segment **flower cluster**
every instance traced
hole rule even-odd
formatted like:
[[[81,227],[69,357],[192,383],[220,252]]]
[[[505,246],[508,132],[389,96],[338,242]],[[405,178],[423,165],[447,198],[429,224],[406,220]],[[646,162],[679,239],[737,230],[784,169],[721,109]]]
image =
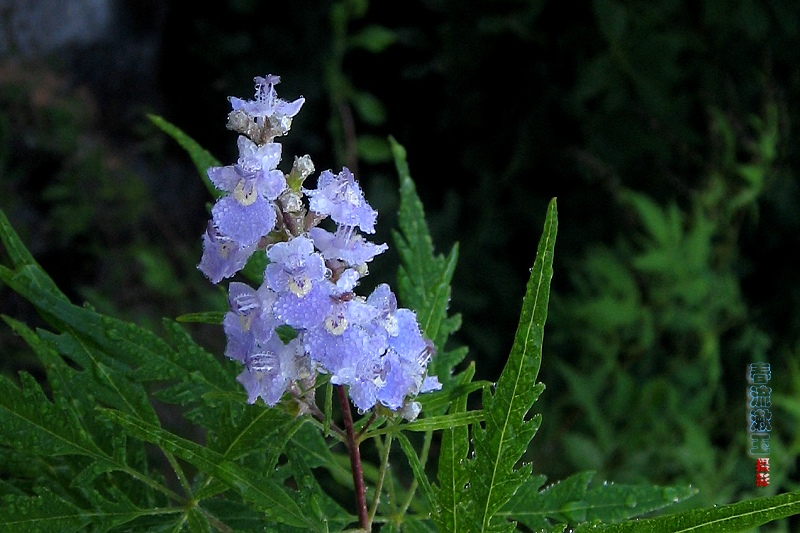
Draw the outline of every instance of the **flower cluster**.
[[[329,374],[333,384],[347,386],[352,403],[363,412],[379,404],[413,419],[419,413],[419,404],[412,399],[419,393],[442,387],[435,377],[426,377],[427,367],[434,346],[422,336],[414,311],[397,307],[397,299],[387,284],[381,284],[366,298],[353,293],[361,277],[367,274],[367,264],[388,246],[368,241],[362,234],[374,234],[377,214],[366,201],[361,187],[346,167],[336,174],[329,170],[321,172],[313,189],[302,186],[315,169],[309,156],[298,157],[287,175],[277,168],[281,158],[281,146],[274,139],[289,132],[293,118],[304,104],[302,97],[290,103],[278,98],[275,89],[279,76],[255,77],[255,99],[247,101],[231,97],[232,110],[228,118],[228,128],[238,132],[239,159],[234,165],[210,168],[207,175],[217,189],[224,192],[211,210],[212,218],[203,237],[203,255],[198,267],[214,284],[239,272],[257,250],[264,250],[269,261],[264,272],[262,284],[256,289],[237,281],[229,283],[229,309],[223,324],[227,339],[226,356],[245,365],[237,379],[246,389],[251,404],[260,397],[269,405],[275,405],[288,389],[297,398],[312,388],[318,373]],[[319,226],[323,220],[330,220],[330,231]]]

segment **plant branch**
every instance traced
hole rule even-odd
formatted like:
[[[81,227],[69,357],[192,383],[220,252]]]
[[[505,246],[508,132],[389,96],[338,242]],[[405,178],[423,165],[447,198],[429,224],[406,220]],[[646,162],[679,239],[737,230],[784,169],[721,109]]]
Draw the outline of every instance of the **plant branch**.
[[[359,443],[355,435],[351,410],[344,386],[340,385],[336,387],[340,404],[342,410],[343,420],[347,436],[347,445],[349,453],[354,484],[357,511],[359,518],[360,527],[369,532],[369,520],[367,510],[365,488],[362,465],[360,456]]]
[[[383,488],[383,485],[387,471],[389,468],[389,457],[393,438],[393,434],[389,433],[384,444],[383,456],[381,461],[378,480],[376,484],[374,497],[372,505],[369,515],[369,519],[370,527],[375,517],[380,500],[380,496]]]

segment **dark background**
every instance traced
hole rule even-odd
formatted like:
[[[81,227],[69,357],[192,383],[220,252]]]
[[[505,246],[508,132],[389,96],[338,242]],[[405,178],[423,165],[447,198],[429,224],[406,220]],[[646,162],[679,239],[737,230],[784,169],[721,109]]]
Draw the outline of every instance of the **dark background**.
[[[44,1],[7,3],[0,15],[0,205],[48,272],[72,298],[144,324],[157,324],[159,317],[220,308],[225,297],[196,271],[210,198],[184,152],[145,118],[153,112],[176,124],[227,165],[235,159],[235,134],[225,129],[229,96],[252,97],[254,75],[280,74],[279,95],[290,101],[302,94],[307,100],[283,144],[284,166],[296,155],[310,154],[319,170],[352,166],[379,214],[377,241],[390,243],[397,203],[397,180],[384,141],[391,134],[403,145],[439,251],[461,244],[450,312],[463,314],[464,326],[451,342],[468,345],[480,379],[496,380],[511,345],[524,289],[549,200],[558,197],[559,225],[552,298],[541,377],[548,387],[539,405],[545,419],[529,459],[554,480],[581,469],[596,469],[603,478],[623,481],[692,482],[703,490],[699,504],[720,503],[753,494],[752,458],[747,455],[747,364],[759,359],[772,362],[776,399],[772,491],[796,487],[800,327],[797,245],[800,221],[796,119],[800,86],[800,5],[790,2],[745,0],[586,2],[523,1],[227,1],[222,2]],[[0,341],[3,370],[35,369],[21,344],[4,333]],[[391,252],[373,263],[369,282],[392,281],[396,262]],[[209,348],[222,353],[221,329],[199,326],[193,331]],[[23,317],[27,308],[0,287],[0,307],[4,313]],[[658,241],[658,213],[676,222],[677,233]],[[640,193],[650,204],[630,200],[629,191]]]

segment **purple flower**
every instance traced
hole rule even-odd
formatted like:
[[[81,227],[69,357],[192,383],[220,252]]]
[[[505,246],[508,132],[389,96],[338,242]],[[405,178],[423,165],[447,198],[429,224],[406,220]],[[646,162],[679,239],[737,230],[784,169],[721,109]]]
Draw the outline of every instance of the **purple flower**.
[[[237,242],[221,233],[213,224],[209,223],[207,230],[202,236],[203,244],[203,252],[198,269],[215,284],[219,283],[223,278],[231,277],[244,267],[256,248],[255,243],[248,246],[242,246]]]
[[[212,209],[212,219],[221,232],[244,247],[254,244],[274,228],[277,217],[272,201],[286,188],[285,177],[281,171],[274,169],[280,160],[281,149],[279,144],[273,143],[257,146],[247,138],[239,136],[240,157],[237,164],[223,167],[212,167],[208,169],[208,177],[217,188],[230,194],[219,199]]]
[[[245,369],[236,379],[244,386],[248,396],[248,403],[255,403],[260,396],[267,405],[271,406],[277,403],[292,381],[308,377],[311,373],[311,365],[309,359],[304,355],[301,341],[297,337],[285,345],[278,336],[274,335],[267,342],[256,344],[245,361]]]
[[[377,403],[379,392],[385,383],[384,370],[384,357],[374,353],[364,353],[360,358],[352,360],[352,364],[341,368],[331,376],[332,384],[349,386],[348,393],[355,406],[363,412],[371,408]]]
[[[327,269],[323,257],[314,250],[314,243],[306,237],[298,236],[287,242],[279,242],[269,248],[267,255],[270,261],[265,270],[265,281],[274,291],[279,292],[289,291],[296,296],[302,297],[309,293],[315,283],[325,279]]]
[[[277,318],[295,329],[311,329],[323,323],[334,303],[331,295],[330,282],[316,283],[306,295],[298,296],[289,291],[280,293],[273,307],[273,312]]]
[[[364,239],[361,235],[355,232],[354,226],[339,226],[334,234],[318,227],[311,228],[308,233],[325,259],[338,259],[351,266],[357,266],[371,261],[374,257],[388,249],[386,244],[377,245]]]
[[[317,188],[313,190],[303,190],[310,197],[310,208],[317,213],[330,216],[333,221],[342,226],[356,226],[366,233],[374,233],[374,227],[378,213],[371,208],[364,198],[363,192],[348,168],[344,167],[338,175],[334,175],[330,170],[323,171],[318,178]]]
[[[245,100],[235,97],[228,97],[234,111],[242,110],[248,115],[255,119],[258,124],[262,125],[268,120],[278,126],[281,134],[285,134],[290,128],[292,119],[299,111],[305,100],[302,96],[291,103],[278,98],[274,87],[280,82],[280,77],[269,74],[265,77],[255,77],[255,100]]]
[[[416,364],[400,358],[396,352],[388,350],[384,357],[384,369],[383,367],[384,380],[381,389],[378,391],[376,399],[390,409],[396,410],[402,407],[406,396],[410,394],[417,384],[417,377],[423,370],[419,368]]]
[[[243,134],[237,139],[239,154],[236,164],[210,168],[207,175],[216,188],[225,193],[212,208],[212,220],[203,238],[204,251],[198,268],[215,284],[241,270],[255,249],[278,240],[268,248],[262,286],[257,289],[236,281],[229,285],[229,310],[222,322],[227,341],[224,355],[245,365],[237,379],[247,391],[249,404],[261,399],[271,407],[289,390],[298,395],[297,380],[312,387],[317,372],[328,373],[333,384],[347,387],[352,402],[362,412],[381,404],[411,421],[420,413],[420,404],[411,399],[417,394],[442,387],[436,377],[426,377],[433,344],[423,337],[414,311],[398,307],[396,298],[387,284],[379,285],[367,299],[353,293],[370,262],[388,246],[367,241],[360,232],[374,234],[377,214],[366,201],[363,192],[348,167],[335,176],[329,169],[320,173],[315,190],[302,189],[303,180],[314,171],[308,155],[296,160],[288,177],[278,170],[282,149],[273,139],[288,132],[293,118],[305,103],[302,97],[290,102],[279,99],[275,89],[279,76],[255,77],[255,99],[229,98],[233,110],[228,117],[228,128]],[[295,329],[296,337],[285,343],[275,329],[285,325]],[[326,216],[337,226],[333,233],[316,226]],[[281,215],[280,237],[274,228]],[[307,211],[301,194],[308,196]]]
[[[380,355],[386,350],[386,338],[369,325],[376,315],[374,308],[357,299],[345,300],[331,298],[332,304],[328,307],[328,312],[322,321],[314,327],[307,330],[304,337],[305,347],[311,358],[327,372],[336,375],[347,369],[357,368],[360,360],[367,360]]]
[[[273,337],[277,337],[274,329],[281,324],[273,315],[272,308],[276,295],[265,285],[256,290],[246,284],[238,282],[232,282],[229,286],[229,305],[231,310],[226,314],[223,320],[223,327],[227,337],[226,356],[234,360],[244,363],[255,344],[269,341]]]
[[[432,345],[422,336],[415,313],[408,309],[397,307],[397,300],[387,284],[380,284],[367,299],[367,303],[377,310],[375,325],[385,334],[387,341],[385,372],[386,382],[378,394],[378,400],[391,409],[396,410],[402,406],[405,397],[441,388],[437,378],[426,378],[427,365],[433,350]]]

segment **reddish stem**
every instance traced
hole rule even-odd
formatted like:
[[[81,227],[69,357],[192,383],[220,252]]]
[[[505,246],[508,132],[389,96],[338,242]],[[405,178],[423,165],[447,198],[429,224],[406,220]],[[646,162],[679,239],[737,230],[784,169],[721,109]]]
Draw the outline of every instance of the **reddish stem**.
[[[347,443],[350,459],[355,491],[357,511],[359,518],[360,527],[366,531],[369,531],[369,524],[362,465],[360,456],[359,445],[354,432],[353,420],[350,406],[344,386],[336,386],[343,417],[343,420],[347,436]]]

